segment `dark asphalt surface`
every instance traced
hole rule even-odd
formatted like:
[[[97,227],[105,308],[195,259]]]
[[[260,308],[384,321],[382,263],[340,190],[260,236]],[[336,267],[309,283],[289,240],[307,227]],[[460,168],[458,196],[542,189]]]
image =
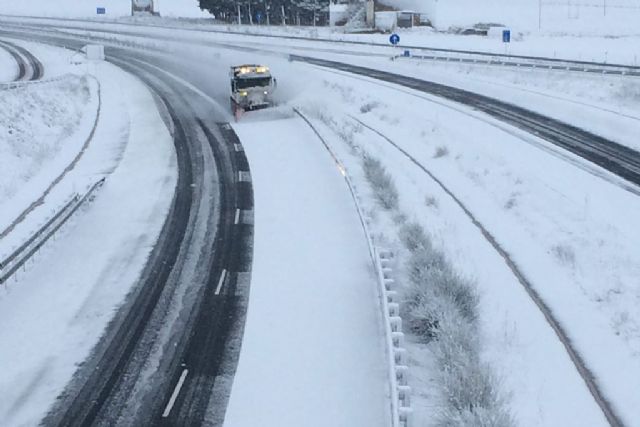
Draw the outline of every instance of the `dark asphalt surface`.
[[[6,50],[14,59],[18,67],[18,73],[14,80],[15,81],[26,81],[24,80],[35,81],[41,79],[44,75],[44,66],[41,62],[35,55],[25,48],[21,46],[6,40],[0,40],[0,47]]]

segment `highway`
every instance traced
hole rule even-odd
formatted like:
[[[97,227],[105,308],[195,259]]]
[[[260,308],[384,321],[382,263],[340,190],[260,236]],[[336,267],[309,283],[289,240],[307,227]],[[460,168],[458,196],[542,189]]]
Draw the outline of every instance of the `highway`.
[[[250,221],[241,220],[254,208],[251,181],[240,179],[250,171],[243,151],[238,149],[240,142],[215,103],[226,105],[217,92],[200,85],[192,70],[175,60],[118,47],[108,47],[106,51],[109,61],[140,78],[156,95],[166,109],[166,119],[173,131],[179,167],[179,180],[170,215],[134,295],[121,310],[89,360],[77,373],[74,380],[45,420],[45,425],[65,426],[114,425],[126,421],[138,425],[201,425],[208,411],[214,411],[219,422],[223,420],[229,390],[217,389],[216,378],[233,376],[240,345],[228,345],[241,340],[248,295],[248,274],[251,270],[253,228]],[[394,73],[303,55],[291,54],[290,60],[386,82],[463,105],[556,146],[625,181],[622,186],[636,195],[640,184],[640,153],[615,142],[537,112],[464,90]],[[512,265],[513,271],[548,320],[611,426],[623,426],[578,353],[573,348],[564,331],[521,273]],[[87,41],[84,36],[51,34],[49,27],[27,36],[38,41],[77,49]],[[3,43],[19,64],[21,79],[39,78],[42,74],[41,67],[18,47]],[[166,314],[174,301],[189,294],[190,309],[182,310],[180,319],[171,319],[170,334],[159,333],[167,324]],[[148,377],[142,374],[148,361],[161,355],[157,373]],[[4,30],[6,35],[25,38],[27,33]],[[220,44],[225,49],[234,49],[233,44]],[[509,264],[508,254],[501,253]]]
[[[170,214],[165,223],[158,242],[138,284],[94,350],[44,421],[45,425],[81,426],[132,423],[138,425],[200,425],[206,412],[219,411],[223,419],[228,389],[217,390],[216,378],[233,377],[240,346],[226,345],[240,340],[247,305],[248,277],[251,267],[252,227],[250,218],[253,206],[252,182],[241,178],[249,173],[248,162],[231,127],[224,123],[225,117],[210,100],[196,93],[181,79],[159,70],[167,67],[151,57],[145,58],[122,49],[110,49],[108,53],[110,61],[137,76],[153,91],[165,108],[168,125],[172,130],[178,162],[179,176]],[[69,39],[41,37],[42,42],[78,49],[82,43]],[[142,377],[149,359],[160,357],[160,368],[149,376]],[[169,318],[170,307],[179,303],[185,306],[177,318]],[[214,389],[218,393],[212,409],[209,401]]]

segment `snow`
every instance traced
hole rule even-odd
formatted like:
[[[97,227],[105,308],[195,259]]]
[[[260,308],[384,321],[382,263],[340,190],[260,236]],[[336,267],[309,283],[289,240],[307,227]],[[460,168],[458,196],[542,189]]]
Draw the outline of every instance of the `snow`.
[[[245,148],[250,163],[255,194],[255,247],[249,308],[242,350],[225,421],[228,427],[271,426],[383,426],[389,423],[382,325],[376,295],[376,283],[364,236],[345,183],[330,157],[310,129],[300,119],[283,119],[278,121],[243,123],[234,126]]]
[[[16,63],[12,56],[4,49],[0,47],[0,82],[5,82],[12,81],[16,77],[18,70]]]
[[[82,208],[22,272],[0,289],[0,339],[6,351],[0,352],[0,365],[12,367],[0,372],[0,392],[4,397],[0,403],[0,416],[7,425],[24,426],[37,424],[74,373],[76,366],[86,358],[114,313],[134,283],[156,239],[167,213],[177,177],[172,140],[155,108],[155,103],[148,91],[136,80],[110,64],[91,64],[102,91],[102,113],[95,135],[86,153],[73,171],[69,173],[34,214],[54,208],[72,189],[83,191],[86,185],[106,175],[106,182],[93,201]],[[50,57],[68,58],[68,52],[52,48],[41,48],[49,51]],[[67,63],[67,72],[78,71]],[[37,134],[33,137],[40,140],[45,135]],[[34,224],[28,219],[25,224]]]
[[[104,17],[112,17],[129,16],[131,12],[131,0],[102,0],[95,2],[79,2],[75,0],[59,0],[51,1],[43,0],[24,2],[16,2],[12,0],[0,0],[0,14],[30,16],[40,16],[70,18],[96,18],[97,7],[104,7],[106,11]],[[155,0],[156,8],[162,16],[175,17],[210,17],[211,15],[200,10],[198,0]]]
[[[629,427],[640,419],[637,380],[640,376],[640,322],[637,280],[640,275],[640,254],[637,249],[639,208],[637,197],[594,175],[594,168],[571,156],[562,157],[548,144],[499,124],[481,114],[409,90],[400,91],[364,80],[277,59],[266,59],[275,63],[282,94],[296,104],[330,113],[342,124],[350,112],[380,129],[421,159],[453,190],[510,253],[566,329],[606,395]],[[362,407],[384,408],[382,361],[383,349],[359,352],[380,333],[362,318],[374,316],[375,300],[340,294],[334,277],[318,267],[317,258],[330,264],[363,293],[366,281],[373,293],[373,280],[366,265],[366,249],[358,247],[352,209],[333,182],[335,170],[321,150],[312,154],[313,135],[307,135],[297,120],[245,122],[236,126],[249,154],[256,191],[256,257],[245,343],[229,408],[227,426],[278,425],[282,417],[339,426],[346,414],[369,422]],[[439,189],[369,131],[355,133],[356,142],[382,159],[400,188],[402,211],[428,229],[461,272],[475,279],[482,294],[481,319],[485,348],[483,356],[502,375],[504,391],[512,393],[510,404],[521,426],[605,425],[604,420],[553,333],[502,262],[457,207]],[[298,52],[380,68],[466,88],[548,114],[637,148],[639,95],[637,79],[539,71],[525,73],[497,67],[451,65],[412,61],[388,61],[392,48],[346,45],[189,31],[191,24],[174,24],[185,30],[171,30],[171,38],[184,41],[170,44],[154,38],[167,30],[136,27],[154,40],[138,38],[142,46],[157,47],[182,54],[196,50],[224,63],[230,56],[252,58],[255,53],[228,54],[193,43],[230,42],[280,52]],[[545,32],[528,34],[508,47],[509,52],[634,63],[637,37],[615,38],[560,36]],[[418,419],[426,425],[433,408],[429,346],[414,342],[410,349],[411,373]],[[505,52],[505,46],[495,39],[456,36],[417,29],[401,33],[403,43]],[[243,31],[387,42],[384,35],[342,35],[319,29],[271,29],[242,27]],[[388,241],[397,244],[393,221],[380,214],[375,224]],[[378,383],[358,363],[374,368],[380,366]],[[333,349],[335,359],[313,349],[314,344]],[[333,248],[348,245],[352,249],[343,260]],[[440,147],[446,148],[447,155],[433,158]],[[339,382],[348,372],[355,383]],[[122,25],[105,24],[100,28],[123,29]],[[359,112],[364,105],[374,106],[368,114]],[[321,411],[322,405],[345,412]],[[278,412],[294,396],[297,401]],[[318,242],[333,246],[321,251]],[[345,232],[332,234],[333,226]],[[320,305],[338,312],[329,314]],[[43,364],[33,364],[33,373]],[[302,275],[304,268],[315,274]]]
[[[638,318],[633,308],[640,297],[634,283],[640,272],[640,255],[635,247],[640,206],[637,197],[518,139],[488,124],[469,118],[462,107],[450,109],[445,102],[414,99],[402,92],[339,75],[316,74],[328,83],[310,88],[295,101],[302,105],[312,105],[344,124],[347,112],[358,115],[399,143],[432,169],[472,211],[513,257],[564,326],[605,392],[629,426],[639,418],[637,394],[632,391],[640,374]],[[356,143],[382,159],[395,178],[408,216],[417,219],[435,235],[462,271],[477,279],[482,295],[482,311],[487,343],[487,357],[503,374],[505,386],[512,391],[513,408],[521,425],[566,425],[581,420],[578,425],[604,425],[604,421],[553,333],[498,257],[444,195],[419,172],[407,170],[406,161],[370,132],[355,131]],[[449,153],[439,160],[433,160],[438,147],[445,147]],[[435,197],[438,207],[434,209],[425,205],[426,197]],[[358,109],[366,104],[374,107],[371,113],[361,114]]]
[[[98,108],[98,83],[89,78],[72,75],[68,75],[63,79],[39,85],[29,85],[5,91],[3,98],[3,107],[0,113],[0,135],[4,135],[3,143],[0,147],[0,170],[2,171],[0,183],[0,221],[2,231],[18,217],[24,208],[34,202],[65,169],[79,153],[95,122]],[[0,252],[0,256],[8,254]],[[3,244],[8,244],[6,239]]]

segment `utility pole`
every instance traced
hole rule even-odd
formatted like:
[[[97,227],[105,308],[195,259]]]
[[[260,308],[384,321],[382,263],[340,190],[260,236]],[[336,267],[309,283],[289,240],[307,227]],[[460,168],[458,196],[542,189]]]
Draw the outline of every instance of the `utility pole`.
[[[542,0],[538,0],[539,4],[539,20],[538,18],[539,24],[539,30],[541,30],[541,26],[542,8]]]
[[[265,1],[265,7],[266,21],[266,25],[269,26],[270,26],[270,17],[269,13],[270,11],[270,7],[269,3]]]

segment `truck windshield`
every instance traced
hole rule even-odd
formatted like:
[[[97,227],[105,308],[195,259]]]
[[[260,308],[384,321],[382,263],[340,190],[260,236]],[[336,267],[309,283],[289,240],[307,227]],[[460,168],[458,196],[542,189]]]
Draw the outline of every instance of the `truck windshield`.
[[[237,89],[244,89],[254,87],[266,87],[270,85],[271,77],[260,77],[258,78],[241,78],[237,79]]]

